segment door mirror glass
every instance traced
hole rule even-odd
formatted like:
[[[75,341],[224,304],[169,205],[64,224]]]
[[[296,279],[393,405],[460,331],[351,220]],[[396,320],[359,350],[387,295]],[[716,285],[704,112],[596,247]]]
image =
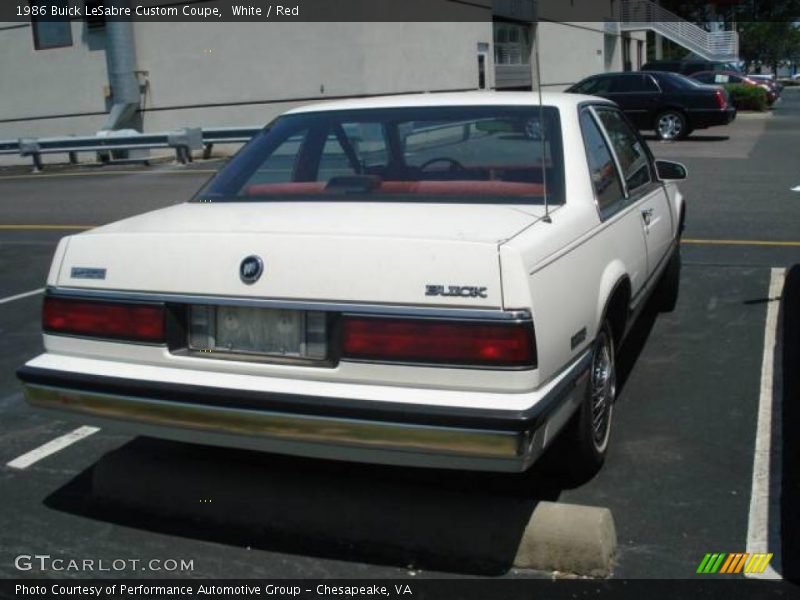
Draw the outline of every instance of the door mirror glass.
[[[686,168],[683,164],[677,162],[662,160],[656,160],[655,163],[656,168],[659,179],[667,181],[672,180],[681,180],[686,179],[688,172]]]

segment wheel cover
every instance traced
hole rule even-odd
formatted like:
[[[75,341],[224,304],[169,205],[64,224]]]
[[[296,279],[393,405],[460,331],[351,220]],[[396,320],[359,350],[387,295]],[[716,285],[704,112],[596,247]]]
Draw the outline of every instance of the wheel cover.
[[[591,375],[591,393],[590,400],[592,441],[596,449],[600,452],[604,451],[608,443],[610,431],[612,413],[616,390],[616,378],[613,349],[611,339],[607,333],[603,332],[598,339],[592,362]]]
[[[683,123],[681,117],[674,113],[668,113],[660,116],[658,123],[658,131],[660,136],[664,139],[674,139],[679,136],[683,129]]]

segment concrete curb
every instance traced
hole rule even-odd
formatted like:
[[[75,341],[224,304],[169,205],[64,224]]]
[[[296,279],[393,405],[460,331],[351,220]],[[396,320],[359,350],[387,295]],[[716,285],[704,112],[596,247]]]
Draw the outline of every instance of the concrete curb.
[[[514,562],[514,567],[553,571],[562,571],[594,577],[606,577],[610,576],[617,543],[614,520],[611,511],[607,508],[546,502],[540,502],[536,507],[524,532]]]

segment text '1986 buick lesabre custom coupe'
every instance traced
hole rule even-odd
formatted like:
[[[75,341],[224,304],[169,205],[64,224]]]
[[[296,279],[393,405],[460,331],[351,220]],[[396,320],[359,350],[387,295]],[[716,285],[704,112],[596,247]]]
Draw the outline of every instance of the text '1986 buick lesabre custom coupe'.
[[[401,465],[491,471],[525,471],[557,438],[568,450],[569,464],[585,472],[600,468],[608,446],[615,395],[615,352],[651,291],[665,308],[677,300],[684,202],[674,182],[687,174],[681,164],[656,160],[615,104],[595,97],[564,94],[465,92],[337,101],[294,109],[273,121],[220,170],[192,200],[64,238],[55,251],[43,305],[44,352],[17,371],[30,404],[141,435],[311,457]]]

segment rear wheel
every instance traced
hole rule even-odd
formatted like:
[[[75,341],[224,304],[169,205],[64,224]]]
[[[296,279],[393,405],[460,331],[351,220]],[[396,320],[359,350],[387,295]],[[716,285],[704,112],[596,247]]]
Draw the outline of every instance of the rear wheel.
[[[688,135],[690,130],[687,120],[683,113],[677,110],[669,109],[658,114],[655,123],[655,131],[659,138],[665,141],[682,139]]]
[[[593,346],[589,380],[582,404],[565,432],[564,440],[569,458],[568,469],[572,475],[581,478],[591,477],[599,470],[605,459],[610,437],[614,403],[616,395],[616,378],[615,347],[610,322],[606,320],[598,333]]]

